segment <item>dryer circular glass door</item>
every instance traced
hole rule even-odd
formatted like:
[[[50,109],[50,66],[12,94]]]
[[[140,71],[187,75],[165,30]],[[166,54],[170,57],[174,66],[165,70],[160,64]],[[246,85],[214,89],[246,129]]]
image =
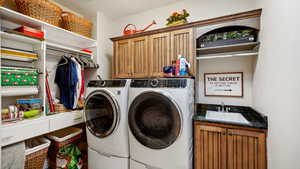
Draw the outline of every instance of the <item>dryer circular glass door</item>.
[[[86,123],[87,127],[92,134],[96,136],[101,138],[106,137],[113,133],[114,129],[115,130],[118,123],[119,117],[119,107],[116,101],[111,95],[104,91],[96,91],[92,93],[87,97],[85,108],[85,115]]]
[[[146,92],[136,97],[132,103],[129,109],[129,126],[131,131],[134,136],[140,143],[149,148],[154,149],[163,149],[168,147],[176,141],[179,136],[181,128],[181,119],[180,112],[176,104],[167,96],[160,93],[154,92]]]

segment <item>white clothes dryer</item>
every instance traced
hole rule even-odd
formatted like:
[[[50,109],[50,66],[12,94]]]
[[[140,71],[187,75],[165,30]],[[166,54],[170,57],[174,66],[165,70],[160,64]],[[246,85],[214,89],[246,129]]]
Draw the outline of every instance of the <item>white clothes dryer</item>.
[[[192,169],[193,165],[192,161],[193,157],[193,126],[192,128],[194,109],[194,79],[153,79],[151,80],[132,80],[129,91],[129,108],[128,115],[130,152],[131,156],[130,165],[130,169]]]

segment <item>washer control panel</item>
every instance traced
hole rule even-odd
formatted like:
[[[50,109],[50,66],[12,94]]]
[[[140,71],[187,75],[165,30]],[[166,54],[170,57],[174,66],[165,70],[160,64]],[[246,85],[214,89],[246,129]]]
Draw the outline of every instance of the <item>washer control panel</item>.
[[[89,87],[98,87],[103,88],[107,87],[105,88],[110,87],[125,87],[126,83],[126,80],[91,80],[93,81],[89,81],[88,86]]]

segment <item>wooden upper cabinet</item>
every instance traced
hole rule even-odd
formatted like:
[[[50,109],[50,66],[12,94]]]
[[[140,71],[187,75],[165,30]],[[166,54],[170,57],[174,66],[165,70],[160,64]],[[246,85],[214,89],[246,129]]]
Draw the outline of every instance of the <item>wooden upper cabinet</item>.
[[[194,148],[195,156],[195,169],[225,169],[226,163],[226,129],[218,127],[206,126],[196,125],[195,128],[195,135],[194,133],[195,141],[195,150]]]
[[[136,78],[159,77],[163,72],[163,67],[166,66],[172,65],[172,61],[177,59],[179,54],[186,56],[187,60],[192,64],[191,72],[193,76],[195,71],[194,69],[196,65],[194,52],[195,48],[194,45],[195,45],[193,33],[193,28],[178,30],[176,31],[156,34],[148,36],[142,36],[137,38],[125,39],[127,40],[114,41],[113,78]]]
[[[184,29],[171,32],[171,54],[172,60],[173,60],[177,59],[178,55],[182,55],[186,57],[187,61],[191,63],[192,67],[191,67],[190,71],[194,77],[196,70],[196,53],[195,55],[196,46],[195,48],[196,42],[194,37],[194,33],[193,28],[187,28],[189,29]]]
[[[265,169],[267,168],[266,159],[266,148],[265,135],[264,133],[241,130],[233,129],[228,129],[228,165],[227,169]]]
[[[130,40],[123,40],[119,41],[116,41],[114,44],[114,51],[113,70],[113,78],[129,78],[131,77],[132,69],[132,59],[130,45]]]
[[[160,33],[162,34],[157,34],[149,36],[149,67],[150,65],[149,74],[152,77],[159,77],[160,75],[163,71],[163,67],[168,65],[172,65],[172,57],[170,57],[170,33]]]
[[[149,65],[148,48],[148,38],[147,36],[145,37],[141,37],[132,39],[131,42],[131,47],[132,63],[132,77],[137,78],[141,78],[148,77],[149,69],[148,70]]]

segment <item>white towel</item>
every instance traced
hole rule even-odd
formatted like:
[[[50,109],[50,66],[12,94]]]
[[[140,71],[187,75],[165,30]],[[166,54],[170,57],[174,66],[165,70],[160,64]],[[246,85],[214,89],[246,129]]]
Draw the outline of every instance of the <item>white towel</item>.
[[[7,146],[2,148],[2,154],[1,165],[2,163],[1,169],[24,169],[25,159],[25,145],[24,141],[19,143]]]

